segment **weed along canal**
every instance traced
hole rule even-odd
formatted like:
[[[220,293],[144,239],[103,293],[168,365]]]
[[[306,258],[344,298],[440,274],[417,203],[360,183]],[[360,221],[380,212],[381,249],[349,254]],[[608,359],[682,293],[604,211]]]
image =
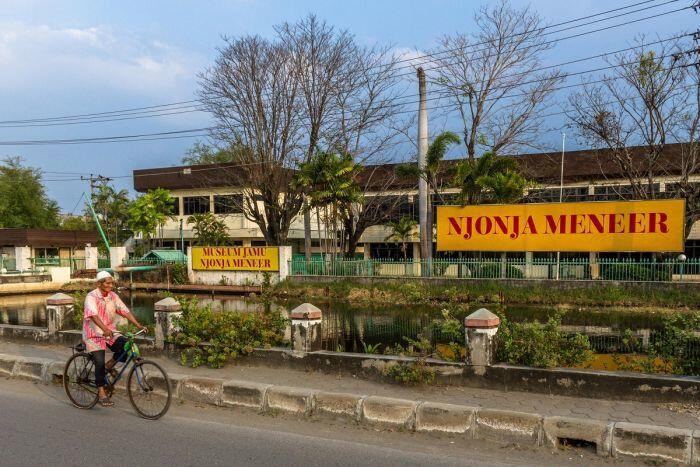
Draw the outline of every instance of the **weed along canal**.
[[[324,350],[365,353],[401,354],[425,341],[433,346],[437,357],[449,360],[458,360],[464,348],[449,348],[450,342],[464,346],[462,324],[466,315],[483,306],[499,314],[508,322],[536,328],[531,333],[513,337],[514,340],[547,339],[548,333],[555,332],[564,335],[585,335],[594,354],[588,362],[588,367],[599,369],[619,369],[620,362],[616,355],[635,355],[662,338],[668,317],[689,312],[662,308],[602,307],[557,307],[537,305],[512,305],[492,304],[460,306],[422,304],[418,305],[375,305],[344,300],[307,299],[322,310],[322,345]],[[289,311],[305,301],[297,297],[288,299],[266,300],[236,296],[188,295],[177,296],[182,300],[197,298],[198,307],[211,307],[213,313],[250,313],[279,312],[284,319],[288,318]],[[49,294],[0,296],[0,324],[46,327],[45,301]],[[142,324],[154,324],[154,304],[167,294],[120,290],[119,294]],[[689,354],[700,354],[700,347],[694,339],[687,343]],[[289,340],[290,331],[288,322],[283,339]],[[71,320],[67,326],[76,326]],[[566,366],[568,362],[564,361],[559,364]]]

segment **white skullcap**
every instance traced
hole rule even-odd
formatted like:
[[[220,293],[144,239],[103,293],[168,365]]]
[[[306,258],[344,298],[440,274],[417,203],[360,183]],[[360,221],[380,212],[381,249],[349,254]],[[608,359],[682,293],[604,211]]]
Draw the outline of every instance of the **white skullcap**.
[[[96,277],[96,281],[101,281],[108,278],[112,278],[112,275],[107,271],[101,271],[97,273]]]

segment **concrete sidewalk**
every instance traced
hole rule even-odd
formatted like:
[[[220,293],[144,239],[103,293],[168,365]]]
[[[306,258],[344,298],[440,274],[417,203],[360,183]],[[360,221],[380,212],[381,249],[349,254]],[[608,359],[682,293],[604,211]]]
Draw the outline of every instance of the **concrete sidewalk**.
[[[234,361],[222,369],[211,369],[206,367],[192,368],[181,366],[177,360],[164,357],[157,357],[152,358],[163,365],[170,374],[185,373],[192,376],[244,381],[305,388],[321,391],[349,393],[428,401],[539,414],[545,416],[560,416],[635,423],[687,429],[700,429],[700,404],[696,407],[678,404],[662,404],[580,398],[520,392],[512,392],[451,386],[408,386],[363,380],[349,375],[332,375],[316,372],[306,372],[289,369],[247,365],[239,361]],[[0,354],[56,359],[66,358],[72,352],[66,346],[36,345],[0,342]]]

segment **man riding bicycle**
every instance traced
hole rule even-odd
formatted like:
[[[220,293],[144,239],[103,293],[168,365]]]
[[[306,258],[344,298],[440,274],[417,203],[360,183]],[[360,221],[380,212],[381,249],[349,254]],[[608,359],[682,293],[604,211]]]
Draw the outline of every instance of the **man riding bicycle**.
[[[86,295],[84,306],[84,314],[82,338],[88,352],[93,355],[95,363],[95,380],[98,391],[99,402],[104,407],[109,407],[114,405],[107,395],[104,385],[106,371],[113,372],[112,368],[118,360],[114,358],[123,355],[126,338],[122,336],[115,336],[117,315],[120,315],[139,328],[144,330],[148,329],[139,323],[116,293],[112,291],[115,283],[111,274],[105,271],[101,271],[96,275],[97,288]],[[113,353],[113,357],[105,363],[105,352],[108,347]]]

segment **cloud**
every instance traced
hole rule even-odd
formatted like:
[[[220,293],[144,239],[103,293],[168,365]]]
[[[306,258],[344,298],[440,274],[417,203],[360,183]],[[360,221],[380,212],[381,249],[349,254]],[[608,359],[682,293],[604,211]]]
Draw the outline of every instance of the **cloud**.
[[[101,89],[107,92],[118,92],[166,95],[181,91],[192,92],[196,73],[205,64],[202,57],[158,41],[140,37],[130,32],[98,26],[83,28],[59,28],[41,24],[28,24],[20,22],[0,23],[0,88],[16,91],[36,89],[38,85],[55,89]]]

